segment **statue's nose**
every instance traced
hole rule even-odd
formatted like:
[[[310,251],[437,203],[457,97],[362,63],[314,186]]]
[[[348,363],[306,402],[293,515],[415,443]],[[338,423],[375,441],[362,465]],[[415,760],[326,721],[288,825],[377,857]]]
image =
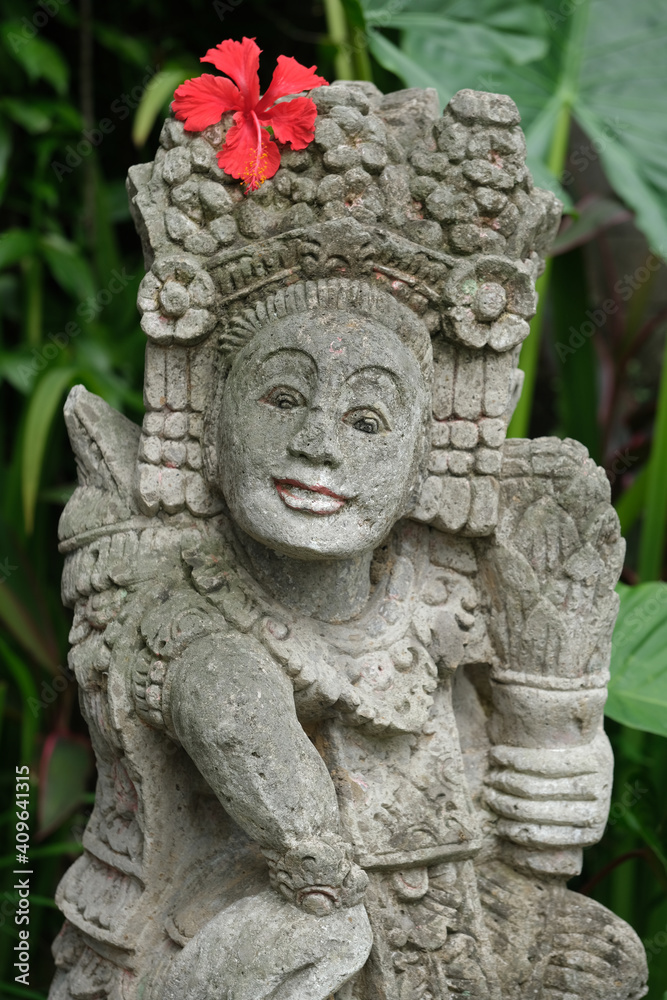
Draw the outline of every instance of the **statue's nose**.
[[[340,466],[341,456],[337,440],[335,420],[327,417],[320,408],[312,408],[308,413],[302,426],[288,445],[288,451],[292,456],[306,458],[311,462],[324,464],[334,467]]]

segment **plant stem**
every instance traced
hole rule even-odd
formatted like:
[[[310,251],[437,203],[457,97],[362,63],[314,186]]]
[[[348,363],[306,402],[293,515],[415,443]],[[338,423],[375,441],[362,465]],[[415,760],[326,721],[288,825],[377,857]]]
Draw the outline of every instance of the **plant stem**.
[[[37,715],[29,706],[39,704],[38,692],[33,678],[29,669],[4,641],[0,638],[0,651],[6,670],[13,679],[21,695],[22,709],[20,752],[21,756],[20,763],[31,766],[33,762],[33,755],[35,747],[35,739],[38,728],[38,720]]]
[[[334,59],[334,68],[337,79],[352,79],[354,75],[354,69],[348,40],[347,21],[344,8],[341,0],[324,0],[325,13],[329,37],[332,43],[336,48],[336,53]]]
[[[645,503],[648,474],[648,467],[644,466],[629,487],[619,497],[615,505],[616,511],[619,518],[622,535],[627,535],[641,514]]]
[[[538,304],[536,313],[530,324],[530,334],[522,346],[519,362],[519,367],[524,371],[524,382],[520,398],[509,425],[507,433],[508,437],[524,438],[528,435],[537,370],[540,346],[541,332],[544,319],[545,306],[552,268],[552,258],[546,261],[545,271],[536,283],[536,289],[538,296]]]
[[[646,505],[641,535],[639,559],[639,577],[641,582],[661,579],[665,539],[665,530],[667,515],[667,476],[664,472],[667,468],[667,345],[663,359],[654,434],[647,474]]]
[[[547,166],[553,175],[560,178],[563,172],[567,156],[573,106],[578,88],[583,50],[583,40],[588,20],[588,1],[580,5],[572,15],[572,25],[563,62],[559,87],[560,103],[547,161]],[[508,437],[524,437],[528,436],[539,359],[541,335],[544,322],[545,308],[551,276],[551,262],[547,259],[545,271],[537,283],[539,299],[537,312],[531,323],[531,331],[522,348],[518,366],[524,371],[524,383],[520,399],[508,429]]]

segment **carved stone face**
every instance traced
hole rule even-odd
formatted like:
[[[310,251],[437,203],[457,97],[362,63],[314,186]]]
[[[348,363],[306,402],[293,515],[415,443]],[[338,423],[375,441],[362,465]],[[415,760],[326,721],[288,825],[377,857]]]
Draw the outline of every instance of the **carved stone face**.
[[[348,311],[292,315],[261,330],[236,357],[225,386],[219,428],[219,482],[233,518],[246,533],[280,553],[306,559],[349,557],[373,549],[408,508],[417,473],[427,392],[417,360],[397,334],[374,321]]]

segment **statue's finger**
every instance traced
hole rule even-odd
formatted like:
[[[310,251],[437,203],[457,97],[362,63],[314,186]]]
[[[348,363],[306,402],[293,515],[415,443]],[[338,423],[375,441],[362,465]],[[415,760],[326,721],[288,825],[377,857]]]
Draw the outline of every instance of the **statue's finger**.
[[[498,815],[511,820],[530,823],[535,823],[558,826],[573,826],[590,828],[600,824],[602,810],[598,803],[590,801],[536,801],[506,794],[487,788],[485,795],[487,803]]]
[[[581,828],[574,826],[558,826],[513,822],[502,818],[497,825],[496,831],[498,835],[519,845],[537,849],[554,848],[586,847],[591,846],[599,841],[603,832],[604,824],[589,828]]]
[[[547,778],[503,769],[492,771],[487,779],[487,785],[500,792],[526,799],[552,801],[594,801],[605,796],[605,788],[600,787],[602,783],[597,774],[579,775],[568,778]]]
[[[511,767],[520,772],[547,777],[560,777],[567,778],[582,774],[591,774],[599,771],[602,755],[597,751],[602,749],[596,740],[591,743],[579,747],[553,748],[531,748],[513,747],[501,745],[492,747],[489,753],[491,762],[502,767]]]

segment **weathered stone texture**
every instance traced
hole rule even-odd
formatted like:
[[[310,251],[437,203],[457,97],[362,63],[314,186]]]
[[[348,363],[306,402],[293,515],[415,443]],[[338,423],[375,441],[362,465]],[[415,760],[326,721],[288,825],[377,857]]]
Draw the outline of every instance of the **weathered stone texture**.
[[[167,120],[155,162],[131,168],[128,189],[148,268],[137,299],[147,343],[143,425],[139,429],[81,386],[71,392],[64,412],[79,468],[79,485],[60,521],[64,602],[74,609],[70,659],[98,763],[98,789],[81,856],[64,877],[56,899],[67,920],[54,948],[58,968],[50,1000],[329,1000],[436,1000],[464,996],[488,1000],[634,1000],[646,994],[646,959],[632,929],[599,905],[567,890],[564,882],[580,870],[582,849],[601,838],[610,804],[612,760],[602,716],[623,546],[606,479],[577,441],[504,439],[521,384],[517,358],[536,306],[535,281],[561,212],[553,196],[532,186],[516,107],[507,96],[461,91],[440,116],[434,92],[413,89],[384,96],[368,83],[340,83],[311,92],[319,110],[314,141],[305,151],[283,151],[280,171],[247,199],[215,161],[231,119],[196,135]]]

